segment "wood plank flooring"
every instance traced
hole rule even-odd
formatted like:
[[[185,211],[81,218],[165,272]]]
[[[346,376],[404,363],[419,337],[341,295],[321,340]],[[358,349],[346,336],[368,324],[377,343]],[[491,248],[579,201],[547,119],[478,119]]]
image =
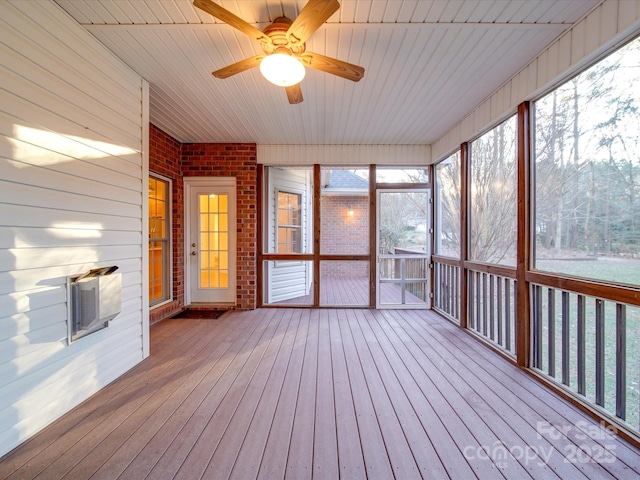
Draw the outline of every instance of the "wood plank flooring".
[[[638,478],[640,474],[640,451],[599,427],[594,421],[440,316],[428,311],[274,308],[228,313],[216,320],[171,319],[151,327],[151,357],[0,460],[0,478],[21,479],[228,479],[334,479],[409,479],[413,478],[454,479],[586,479]]]

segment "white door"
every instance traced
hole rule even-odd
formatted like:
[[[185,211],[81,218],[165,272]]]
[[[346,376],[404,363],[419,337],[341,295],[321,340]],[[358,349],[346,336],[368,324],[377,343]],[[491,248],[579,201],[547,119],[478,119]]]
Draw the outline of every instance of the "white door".
[[[429,280],[430,274],[428,266],[430,253],[429,234],[430,225],[429,202],[429,190],[378,190],[377,195],[377,290],[376,308],[428,308],[430,304],[429,291]]]
[[[186,291],[187,295],[186,304],[208,303],[223,304],[236,304],[236,193],[235,178],[227,177],[194,177],[185,179],[185,217],[186,221],[185,242],[185,275],[188,283]]]

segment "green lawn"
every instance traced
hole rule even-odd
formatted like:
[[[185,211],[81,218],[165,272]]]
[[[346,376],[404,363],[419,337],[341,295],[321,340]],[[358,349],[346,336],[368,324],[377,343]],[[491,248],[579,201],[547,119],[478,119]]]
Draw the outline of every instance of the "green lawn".
[[[635,285],[640,285],[640,260],[624,258],[604,257],[595,257],[594,259],[584,260],[538,260],[535,268],[544,271],[567,274],[590,279],[611,281],[621,283]]]

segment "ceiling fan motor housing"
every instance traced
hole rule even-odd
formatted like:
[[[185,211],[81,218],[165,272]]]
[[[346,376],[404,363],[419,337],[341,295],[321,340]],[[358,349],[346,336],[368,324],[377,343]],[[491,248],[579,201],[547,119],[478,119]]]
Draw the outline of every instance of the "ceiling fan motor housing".
[[[282,52],[282,48],[286,48],[292,55],[300,55],[305,52],[306,47],[304,43],[292,44],[287,37],[287,32],[293,21],[285,17],[280,17],[275,19],[273,23],[267,26],[263,31],[271,40],[272,44],[268,44],[267,42],[261,42],[262,49],[268,56],[279,50]]]

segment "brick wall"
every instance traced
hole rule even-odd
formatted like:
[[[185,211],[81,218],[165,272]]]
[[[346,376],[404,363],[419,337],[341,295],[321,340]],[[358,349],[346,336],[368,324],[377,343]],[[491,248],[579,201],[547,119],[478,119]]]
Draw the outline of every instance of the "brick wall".
[[[321,196],[321,254],[344,254],[369,255],[369,196]],[[368,262],[329,261],[322,264],[321,275],[340,276],[366,276],[368,272]],[[349,208],[353,210],[353,216],[348,215]]]
[[[256,193],[257,175],[256,144],[182,144],[181,163],[184,176],[230,176],[236,178],[237,211],[237,308],[244,309],[253,309],[256,305],[256,264],[257,244],[256,233],[257,211],[257,197]]]
[[[255,259],[257,251],[256,231],[257,211],[256,184],[256,144],[182,144],[155,126],[150,124],[150,136],[149,167],[151,172],[157,173],[173,180],[173,200],[172,217],[173,235],[173,301],[150,311],[150,324],[166,318],[184,309],[185,280],[184,275],[184,200],[183,177],[188,176],[225,176],[236,177],[237,187],[237,309],[254,309],[256,302],[256,264]]]

